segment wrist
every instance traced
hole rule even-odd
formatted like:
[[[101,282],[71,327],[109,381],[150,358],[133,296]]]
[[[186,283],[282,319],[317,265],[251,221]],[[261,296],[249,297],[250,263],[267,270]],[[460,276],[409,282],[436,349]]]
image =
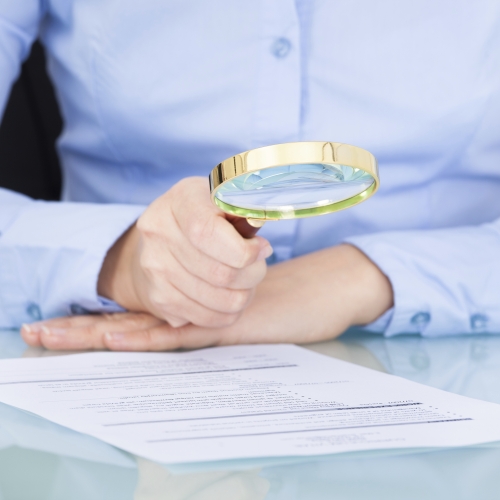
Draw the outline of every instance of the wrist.
[[[350,268],[349,275],[352,276],[353,298],[354,296],[351,318],[351,325],[363,325],[370,324],[391,308],[394,304],[394,299],[392,286],[389,279],[371,259],[363,252],[355,246],[348,244],[341,245],[351,255],[348,260]]]
[[[102,265],[98,280],[98,294],[115,302],[126,309],[130,310],[139,311],[143,309],[136,293],[132,276],[133,260],[138,245],[139,237],[135,224],[124,233],[121,236],[108,251]]]

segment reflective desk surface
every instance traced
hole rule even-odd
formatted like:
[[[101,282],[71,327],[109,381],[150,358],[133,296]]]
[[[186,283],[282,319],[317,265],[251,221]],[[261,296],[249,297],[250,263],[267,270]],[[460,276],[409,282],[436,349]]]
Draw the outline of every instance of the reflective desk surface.
[[[93,438],[67,429],[30,414],[5,405],[0,405],[0,499],[39,500],[128,500],[271,500],[376,499],[475,500],[500,499],[500,443],[464,448],[384,451],[333,455],[326,457],[243,461],[189,466],[166,467],[131,455]],[[359,332],[350,332],[337,340],[305,346],[321,353],[463,395],[500,403],[500,336],[459,336],[437,339],[425,339],[414,335],[386,339],[380,336]],[[45,350],[27,348],[15,331],[0,331],[0,357],[5,358],[55,355]]]

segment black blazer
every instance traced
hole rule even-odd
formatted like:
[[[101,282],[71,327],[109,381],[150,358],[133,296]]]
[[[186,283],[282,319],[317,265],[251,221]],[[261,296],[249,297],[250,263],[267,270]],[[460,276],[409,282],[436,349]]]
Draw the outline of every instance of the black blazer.
[[[55,142],[62,129],[62,122],[52,85],[45,70],[45,58],[42,46],[37,41],[33,46],[30,56],[24,64],[19,78],[13,86],[0,126],[0,186],[20,192],[37,199],[56,200],[60,199],[61,183],[61,175],[58,157],[55,148]]]

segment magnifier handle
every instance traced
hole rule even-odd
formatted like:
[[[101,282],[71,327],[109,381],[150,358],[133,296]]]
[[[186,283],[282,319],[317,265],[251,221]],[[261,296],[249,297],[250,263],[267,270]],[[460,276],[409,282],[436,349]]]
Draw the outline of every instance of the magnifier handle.
[[[258,219],[248,218],[246,220],[248,224],[254,228],[260,229],[258,228],[260,228],[264,225],[266,221],[262,219]]]
[[[261,225],[255,226],[251,223],[256,219],[246,219],[241,217],[231,216],[226,216],[227,218],[239,233],[239,234],[245,238],[251,238],[256,235],[259,229],[263,226],[264,220]]]

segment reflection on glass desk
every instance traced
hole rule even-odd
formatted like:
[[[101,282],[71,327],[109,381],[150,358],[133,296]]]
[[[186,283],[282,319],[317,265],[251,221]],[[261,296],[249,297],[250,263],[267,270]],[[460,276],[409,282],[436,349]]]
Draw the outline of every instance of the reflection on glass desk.
[[[258,460],[166,467],[131,455],[93,438],[59,426],[34,415],[0,404],[0,499],[41,500],[127,500],[284,500],[369,499],[400,500],[427,499],[453,500],[470,499],[487,500],[500,498],[500,443],[452,449],[402,450],[342,454],[316,458],[291,458]],[[471,397],[500,403],[500,336],[483,335],[428,339],[412,336],[387,338],[362,332],[351,331],[337,340],[305,346],[320,353],[407,378],[414,381]],[[16,331],[0,331],[0,358],[58,355],[44,350],[27,348]]]

